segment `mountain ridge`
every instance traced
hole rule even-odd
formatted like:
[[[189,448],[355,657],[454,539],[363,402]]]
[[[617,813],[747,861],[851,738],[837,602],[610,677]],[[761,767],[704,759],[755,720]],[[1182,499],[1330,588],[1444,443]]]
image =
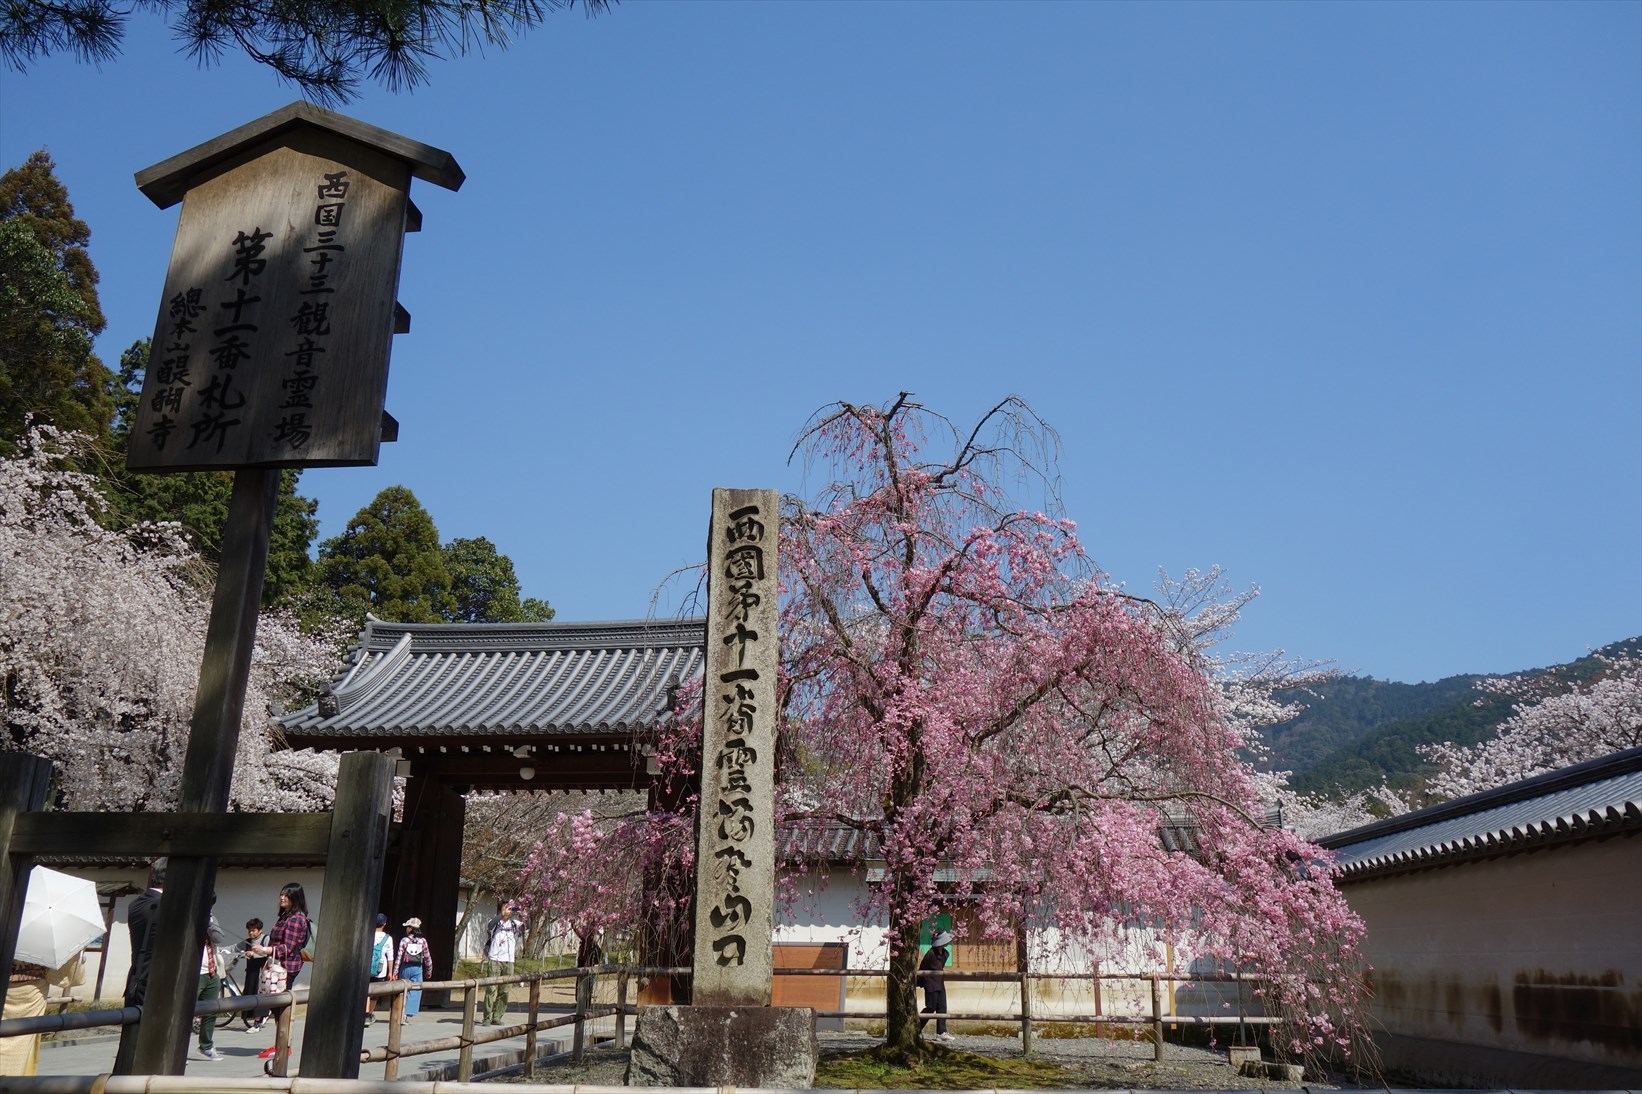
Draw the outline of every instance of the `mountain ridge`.
[[[1432,769],[1417,752],[1419,746],[1450,741],[1466,746],[1487,738],[1512,712],[1512,699],[1478,689],[1478,684],[1487,679],[1545,679],[1550,688],[1570,686],[1595,676],[1602,666],[1598,655],[1642,652],[1642,635],[1610,643],[1570,662],[1500,674],[1462,674],[1414,684],[1378,680],[1370,676],[1343,676],[1314,685],[1278,691],[1279,700],[1304,706],[1299,716],[1262,732],[1270,756],[1263,766],[1291,772],[1290,785],[1299,792],[1338,796],[1386,783],[1398,789],[1418,788]]]

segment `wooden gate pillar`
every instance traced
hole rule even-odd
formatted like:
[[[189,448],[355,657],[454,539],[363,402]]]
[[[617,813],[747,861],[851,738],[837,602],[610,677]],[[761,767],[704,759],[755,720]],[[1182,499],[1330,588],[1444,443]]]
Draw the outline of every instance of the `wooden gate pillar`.
[[[299,1073],[310,1078],[358,1079],[364,1018],[361,1005],[370,983],[369,963],[349,957],[370,951],[392,808],[393,761],[381,753],[359,752],[342,756],[327,861],[325,896],[326,924],[322,951],[315,963]]]
[[[0,753],[0,937],[9,940],[0,950],[0,1009],[4,1005],[33,857],[26,853],[12,853],[12,836],[18,815],[41,810],[47,801],[53,768],[52,762],[44,758],[21,753]]]

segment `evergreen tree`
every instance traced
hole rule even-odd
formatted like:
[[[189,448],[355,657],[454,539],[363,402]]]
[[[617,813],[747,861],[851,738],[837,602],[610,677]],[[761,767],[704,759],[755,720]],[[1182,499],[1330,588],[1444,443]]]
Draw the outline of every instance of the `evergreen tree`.
[[[452,622],[489,622],[502,623],[547,621],[553,618],[554,610],[545,602],[535,598],[520,598],[520,587],[511,558],[498,552],[492,542],[483,536],[472,539],[457,538],[443,546],[446,568],[451,576],[455,607],[448,617]]]
[[[33,153],[25,163],[0,175],[0,456],[15,453],[27,417],[87,435],[99,446],[107,442],[112,409],[108,396],[109,374],[93,351],[93,339],[106,325],[96,290],[98,276],[85,248],[91,231],[76,215],[50,156],[43,150]]]
[[[395,485],[383,490],[349,522],[344,532],[320,545],[318,564],[320,582],[334,594],[342,614],[361,619],[366,611],[386,620],[414,623],[442,622],[453,617],[457,602],[452,593],[452,581],[432,518],[409,489]]]
[[[168,16],[173,34],[203,66],[225,50],[240,50],[320,102],[344,102],[354,96],[361,77],[367,74],[392,90],[413,89],[426,78],[426,59],[460,55],[487,45],[505,47],[513,36],[538,26],[548,11],[576,7],[578,0],[430,0],[412,5],[393,0],[299,0],[295,3],[267,4],[249,0],[170,0],[135,6]],[[134,7],[105,0],[15,0],[0,6],[0,60],[20,72],[34,59],[65,52],[81,60],[99,62],[119,56],[127,18]],[[614,0],[579,0],[590,17],[607,9]]]

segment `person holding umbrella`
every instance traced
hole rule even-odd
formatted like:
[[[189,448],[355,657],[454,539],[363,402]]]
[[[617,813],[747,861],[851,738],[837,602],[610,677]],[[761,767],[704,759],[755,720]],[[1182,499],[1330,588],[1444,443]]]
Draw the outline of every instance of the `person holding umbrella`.
[[[38,1017],[45,1013],[48,993],[54,988],[67,988],[85,982],[80,953],[90,943],[105,933],[103,914],[93,882],[37,866],[30,872],[3,1012],[3,1019]],[[0,1038],[0,1075],[32,1076],[37,1073],[40,1034]]]

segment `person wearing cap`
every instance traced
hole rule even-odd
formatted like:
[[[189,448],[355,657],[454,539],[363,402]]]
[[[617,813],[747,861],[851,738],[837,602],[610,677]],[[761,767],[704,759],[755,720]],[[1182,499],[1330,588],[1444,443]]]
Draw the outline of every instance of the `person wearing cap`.
[[[432,965],[428,943],[421,933],[422,921],[417,916],[404,921],[405,932],[399,943],[392,973],[393,978],[420,983],[431,975]],[[407,990],[404,1018],[408,1023],[419,1011],[421,993],[420,989]]]
[[[922,1013],[944,1015],[936,1018],[937,1030],[933,1040],[950,1041],[954,1039],[947,1029],[947,1020],[944,1016],[947,1010],[947,1001],[943,971],[950,957],[947,947],[953,940],[953,935],[948,931],[941,931],[934,936],[930,949],[924,956],[919,965],[920,981],[924,991],[925,1003]],[[925,1019],[920,1022],[920,1034],[930,1019]]]
[[[372,983],[383,983],[389,981],[394,959],[394,945],[391,936],[386,929],[387,916],[378,912],[375,916],[375,930],[372,942],[370,965],[370,976]],[[376,1021],[375,1013],[377,1002],[375,997],[367,995],[365,1007],[365,1023],[368,1027]]]

